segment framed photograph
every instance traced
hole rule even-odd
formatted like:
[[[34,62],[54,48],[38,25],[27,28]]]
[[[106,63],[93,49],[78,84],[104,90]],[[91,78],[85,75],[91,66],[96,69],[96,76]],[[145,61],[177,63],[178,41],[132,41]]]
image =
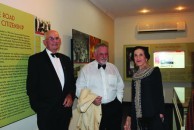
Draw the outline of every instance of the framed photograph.
[[[95,37],[82,32],[78,31],[74,29],[72,29],[71,49],[71,57],[73,61],[74,69],[74,76],[76,79],[82,67],[86,64],[93,61],[94,59],[94,48],[96,44],[100,43],[104,43],[108,45],[108,42],[105,41]]]
[[[88,63],[89,61],[89,35],[80,32],[75,30],[72,30],[72,36],[73,34],[72,43],[72,58],[74,63]]]
[[[79,72],[84,65],[88,63],[89,63],[90,59],[89,54],[89,35],[86,34],[73,29],[72,31],[71,48],[71,57],[73,61],[74,69],[74,77],[77,77],[79,73]]]
[[[131,59],[132,49],[133,51],[134,46],[132,46],[124,45],[124,52],[123,50],[124,54],[124,80],[130,80],[132,77],[136,69],[135,65],[133,61]]]
[[[95,59],[94,56],[94,46],[95,48],[96,44],[101,43],[101,39],[97,38],[93,36],[90,36],[90,41],[89,39],[90,43],[90,62],[94,60]]]

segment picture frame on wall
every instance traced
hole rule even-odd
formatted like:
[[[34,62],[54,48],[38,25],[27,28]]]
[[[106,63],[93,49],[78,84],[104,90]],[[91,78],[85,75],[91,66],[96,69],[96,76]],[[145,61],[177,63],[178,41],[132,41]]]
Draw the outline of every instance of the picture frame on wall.
[[[90,45],[89,43],[90,47],[90,52],[89,50],[90,54],[90,62],[94,60],[95,60],[94,55],[94,46],[95,48],[96,44],[101,43],[101,39],[97,38],[93,36],[90,36]]]
[[[124,80],[130,80],[132,77],[135,71],[136,70],[135,65],[131,58],[132,51],[134,47],[135,46],[131,46],[125,45],[124,48],[124,52],[123,50],[124,54]]]
[[[72,36],[73,34],[72,43],[72,51],[71,49],[72,54],[72,58],[74,63],[88,63],[90,59],[88,58],[90,58],[89,55],[90,51],[89,53],[89,35],[73,30],[72,33],[73,33]]]
[[[74,77],[77,78],[82,67],[90,62],[91,62],[95,59],[93,54],[94,54],[95,45],[99,43],[104,43],[108,45],[108,42],[105,41],[91,35],[89,35],[87,34],[74,29],[72,29],[71,49],[71,58],[73,62],[74,70]]]

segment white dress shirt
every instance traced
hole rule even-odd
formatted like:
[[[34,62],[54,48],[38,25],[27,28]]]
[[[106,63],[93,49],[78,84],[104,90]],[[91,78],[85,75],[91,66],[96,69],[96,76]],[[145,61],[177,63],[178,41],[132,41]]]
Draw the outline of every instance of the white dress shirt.
[[[47,54],[48,52],[49,58],[50,58],[53,65],[57,74],[61,84],[62,88],[63,89],[65,81],[63,69],[59,58],[51,56],[51,54],[52,52],[47,49],[46,48]]]
[[[84,88],[88,88],[95,94],[102,97],[102,103],[104,104],[108,103],[112,101],[117,97],[120,102],[122,102],[124,85],[123,81],[116,66],[108,62],[106,63],[106,67],[105,71],[102,67],[99,69],[98,68],[98,63],[95,59],[95,61],[91,62],[83,67],[80,72],[78,78],[76,82],[76,96],[79,97],[80,95],[81,90]]]

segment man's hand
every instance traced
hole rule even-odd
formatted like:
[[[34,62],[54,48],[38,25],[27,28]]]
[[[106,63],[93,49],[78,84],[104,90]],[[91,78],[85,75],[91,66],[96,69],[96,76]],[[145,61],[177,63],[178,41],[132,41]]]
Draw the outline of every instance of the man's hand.
[[[160,114],[160,119],[161,117],[162,122],[164,122],[164,115],[162,114]]]
[[[69,94],[68,94],[65,99],[63,103],[64,107],[71,107],[73,103],[73,100],[71,95]]]
[[[131,130],[131,117],[127,116],[126,121],[124,125],[124,130]]]
[[[97,105],[98,107],[101,103],[102,97],[98,96],[93,102],[93,104]]]

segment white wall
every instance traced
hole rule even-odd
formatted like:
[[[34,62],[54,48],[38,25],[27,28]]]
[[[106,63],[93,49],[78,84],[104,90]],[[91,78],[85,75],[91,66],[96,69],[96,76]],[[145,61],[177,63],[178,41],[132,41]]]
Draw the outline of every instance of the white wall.
[[[177,43],[181,43],[194,42],[194,12],[190,13],[172,14],[149,15],[145,15],[139,16],[126,17],[118,18],[115,21],[115,65],[119,67],[118,68],[120,72],[124,78],[123,73],[124,67],[123,69],[124,64],[123,49],[123,45],[140,44],[148,44]],[[186,23],[186,27],[187,29],[185,33],[172,32],[168,33],[167,32],[163,33],[157,33],[141,34],[137,34],[136,29],[136,27],[138,23],[151,22],[165,22],[167,21],[185,21]],[[172,89],[174,86],[191,87],[191,83],[163,83],[164,87],[165,97],[165,102],[170,103],[172,102],[172,94],[173,90]],[[124,101],[130,101],[130,95],[131,90],[130,86],[131,86],[130,82],[125,81],[125,90]]]
[[[111,18],[107,17],[104,13],[100,11],[87,0],[25,0],[0,0],[0,3],[4,4],[9,6],[20,10],[34,15],[43,19],[51,21],[52,30],[53,29],[58,30],[62,38],[62,45],[60,51],[61,52],[69,56],[70,56],[71,52],[70,47],[70,40],[72,37],[72,29],[75,29],[80,31],[94,36],[109,42],[110,46],[109,52],[110,56],[110,61],[114,63],[114,22]],[[36,115],[35,115],[19,121],[4,127],[0,128],[0,130],[37,130],[36,121]]]
[[[28,1],[20,0],[0,0],[0,3],[4,4],[9,6],[20,10],[34,15],[46,20],[51,21],[51,28],[57,30],[60,34],[62,38],[62,42],[63,42],[60,52],[61,52],[69,56],[70,56],[70,40],[72,37],[72,29],[75,29],[80,31],[94,36],[104,40],[110,43],[111,45],[109,51],[110,49],[110,61],[113,62],[114,60],[113,54],[114,48],[113,50],[114,44],[114,21],[102,12],[100,11],[92,4],[87,0],[32,0],[34,1],[26,0]]]

